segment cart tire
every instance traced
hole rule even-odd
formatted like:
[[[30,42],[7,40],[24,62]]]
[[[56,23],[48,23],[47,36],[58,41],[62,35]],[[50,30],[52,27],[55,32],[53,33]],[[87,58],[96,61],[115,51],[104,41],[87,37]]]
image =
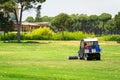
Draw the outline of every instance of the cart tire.
[[[84,60],[88,60],[88,57],[84,57]]]
[[[84,54],[84,60],[87,60],[85,61],[89,60],[89,58],[87,54]]]
[[[96,60],[100,60],[100,57],[97,57]]]
[[[85,55],[84,60],[88,61],[86,60],[92,60],[92,58],[90,57],[86,57]]]

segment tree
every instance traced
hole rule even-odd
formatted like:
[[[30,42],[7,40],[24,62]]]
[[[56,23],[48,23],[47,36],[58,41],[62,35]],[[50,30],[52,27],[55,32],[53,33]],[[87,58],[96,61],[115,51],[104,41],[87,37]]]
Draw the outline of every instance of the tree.
[[[30,22],[34,22],[34,18],[32,16],[28,16],[30,17],[27,17],[25,21]]]
[[[90,32],[88,30],[90,29],[87,28],[88,20],[88,16],[86,14],[82,14],[80,15],[79,16],[79,20],[81,24],[81,30],[84,32]]]
[[[79,31],[81,28],[81,23],[79,19],[79,15],[77,14],[74,14],[70,15],[70,16],[72,20],[72,24],[70,26],[70,31]]]
[[[13,12],[15,15],[16,16],[16,21],[18,26],[18,42],[20,42],[20,27],[21,27],[22,13],[25,10],[29,9],[29,8],[38,7],[41,3],[45,2],[46,0],[0,0],[0,9],[3,9],[5,13]],[[17,12],[16,12],[16,8],[18,8],[18,5],[22,9],[20,10],[20,19],[18,21]],[[16,5],[16,4],[18,4]],[[35,6],[34,6],[35,5]],[[36,5],[37,5],[37,6]],[[16,7],[17,6],[17,7]]]
[[[115,22],[117,29],[117,33],[119,33],[120,31],[120,13],[119,11],[117,15],[115,15]]]
[[[108,13],[102,13],[99,17],[100,20],[104,22],[106,22],[112,18],[112,15]]]
[[[108,34],[112,34],[116,33],[116,28],[115,21],[116,20],[112,19],[108,21],[107,21],[105,25],[105,30]]]
[[[68,15],[64,13],[60,13],[59,15],[55,16],[55,17],[52,21],[52,25],[57,27],[60,32],[61,29],[62,33],[62,38],[64,41],[64,30],[67,28],[65,27],[69,25],[67,25],[70,18],[69,15]]]
[[[96,15],[90,15],[89,18],[89,24],[91,32],[94,32],[96,35],[99,31],[98,27],[99,21],[98,16]]]
[[[12,31],[14,28],[13,22],[10,20],[9,19],[10,17],[9,16],[5,17],[3,12],[0,12],[0,30],[3,31],[4,31],[4,43],[6,39],[5,36],[7,32],[8,34],[8,31]]]
[[[41,18],[41,14],[40,9],[41,11],[41,6],[40,4],[37,8],[36,12],[37,12],[35,20],[35,22],[41,22],[42,21]]]
[[[51,22],[53,18],[54,17],[43,16],[42,18],[42,22]]]
[[[108,20],[110,20],[112,17],[112,15],[107,13],[102,13],[99,17],[100,22],[101,20],[102,28],[101,26],[102,30],[101,28],[102,32],[100,33],[105,33],[105,26],[104,26]]]

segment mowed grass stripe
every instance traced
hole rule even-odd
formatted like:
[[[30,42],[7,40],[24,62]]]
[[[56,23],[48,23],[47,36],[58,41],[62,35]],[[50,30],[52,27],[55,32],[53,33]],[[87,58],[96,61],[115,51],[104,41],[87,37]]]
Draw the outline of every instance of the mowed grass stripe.
[[[120,49],[119,51],[120,46],[119,44],[115,45],[103,45],[101,44],[102,51],[101,56],[102,54],[102,60],[100,61],[94,61],[74,60],[67,60],[67,57],[70,55],[77,55],[77,51],[79,50],[79,41],[70,41],[51,41],[45,42],[47,41],[41,41],[43,42],[35,43],[20,43],[22,44],[14,43],[0,43],[0,80],[114,80],[119,80],[120,78],[120,54]],[[77,44],[78,42],[78,46]]]

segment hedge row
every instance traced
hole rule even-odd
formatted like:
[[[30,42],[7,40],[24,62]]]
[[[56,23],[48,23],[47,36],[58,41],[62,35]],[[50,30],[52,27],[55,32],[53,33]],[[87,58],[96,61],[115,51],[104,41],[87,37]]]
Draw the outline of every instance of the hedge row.
[[[46,27],[42,28],[40,28],[33,31],[29,33],[21,33],[21,40],[62,40],[62,33],[60,32],[56,33],[51,30],[50,28]],[[79,31],[77,32],[72,32],[64,31],[64,40],[80,40],[87,37],[95,37],[95,35],[93,34],[87,34]],[[16,40],[17,38],[17,34],[15,33],[10,32],[10,34],[9,32],[6,36],[6,39],[12,40]],[[0,36],[0,40],[4,40],[4,37],[2,33]]]
[[[100,37],[101,40],[108,41],[120,41],[120,35],[106,35],[108,36],[104,36]]]
[[[50,28],[44,27],[45,28],[40,28],[33,31],[29,33],[21,33],[21,40],[62,40],[62,33],[61,32],[57,33],[53,32]],[[77,32],[71,32],[65,31],[64,34],[64,40],[80,40],[87,37],[95,37],[95,35],[93,34],[87,34],[79,31]],[[106,35],[108,36],[102,36],[98,38],[105,41],[120,41],[120,35]],[[17,33],[14,33],[10,32],[6,35],[6,39],[9,40],[17,40]],[[0,34],[0,40],[4,40],[4,38],[3,34]]]

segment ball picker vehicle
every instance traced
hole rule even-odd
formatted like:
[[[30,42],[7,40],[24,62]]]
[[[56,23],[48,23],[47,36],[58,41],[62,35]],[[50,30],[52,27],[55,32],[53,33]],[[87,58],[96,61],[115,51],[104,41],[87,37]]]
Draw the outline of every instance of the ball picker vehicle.
[[[78,52],[78,56],[69,56],[68,60],[69,58],[69,60],[74,59],[81,59],[88,60],[92,60],[97,59],[95,60],[100,60],[100,56],[102,56],[100,54],[101,50],[99,44],[98,43],[98,39],[96,38],[85,38],[87,39],[82,39],[80,43],[80,48]]]

